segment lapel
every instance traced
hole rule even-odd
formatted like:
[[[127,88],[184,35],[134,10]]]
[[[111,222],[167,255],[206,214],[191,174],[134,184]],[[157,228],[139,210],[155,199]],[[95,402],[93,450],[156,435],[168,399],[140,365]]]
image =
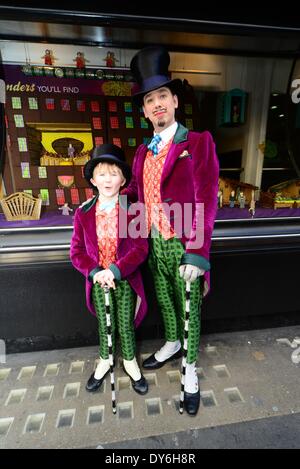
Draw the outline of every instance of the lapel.
[[[118,239],[117,248],[119,253],[120,244],[121,245],[128,235],[128,227],[129,217],[130,219],[128,212],[129,204],[126,196],[119,195],[119,204],[118,225]]]
[[[96,203],[98,199],[97,195],[93,200],[91,204],[89,204],[89,207],[84,210],[82,210],[82,214],[81,214],[85,231],[88,238],[93,247],[93,252],[98,253],[98,245],[96,229],[96,216],[95,218]],[[86,207],[85,205],[83,208]]]
[[[141,187],[143,188],[143,174],[144,164],[147,152],[148,152],[148,149],[146,145],[143,145],[143,146],[139,155],[138,160],[139,165],[138,163],[136,178],[138,182],[141,181]],[[143,189],[142,191],[143,194]]]
[[[169,175],[172,170],[177,159],[182,152],[188,148],[188,129],[182,125],[178,123],[178,127],[176,132],[165,162],[162,174],[161,181],[161,186],[165,180]]]

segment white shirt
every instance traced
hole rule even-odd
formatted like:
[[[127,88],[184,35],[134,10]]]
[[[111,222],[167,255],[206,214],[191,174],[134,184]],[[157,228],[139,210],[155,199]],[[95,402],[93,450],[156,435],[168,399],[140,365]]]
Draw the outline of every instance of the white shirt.
[[[175,134],[177,130],[178,124],[176,121],[175,122],[161,132],[159,134],[162,140],[159,142],[158,147],[158,148],[159,153],[170,140]],[[155,132],[154,135],[156,134]]]

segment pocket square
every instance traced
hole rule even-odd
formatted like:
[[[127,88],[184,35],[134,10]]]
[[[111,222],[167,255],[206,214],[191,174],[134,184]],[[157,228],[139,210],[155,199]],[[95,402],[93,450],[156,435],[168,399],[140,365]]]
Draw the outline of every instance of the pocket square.
[[[187,158],[185,157],[190,157],[192,160],[192,155],[186,150],[185,150],[179,155],[178,159]]]

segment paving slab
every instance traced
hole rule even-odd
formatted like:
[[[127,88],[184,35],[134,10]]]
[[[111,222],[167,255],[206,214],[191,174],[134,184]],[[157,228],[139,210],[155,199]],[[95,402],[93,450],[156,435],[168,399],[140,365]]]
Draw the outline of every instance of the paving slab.
[[[180,415],[178,410],[180,387],[180,360],[167,363],[162,369],[144,373],[150,384],[148,395],[138,396],[133,390],[129,379],[122,370],[122,361],[118,355],[115,373],[118,413],[114,415],[111,408],[110,380],[108,376],[99,392],[89,394],[85,389],[86,382],[96,366],[98,347],[88,347],[6,355],[6,363],[0,364],[0,448],[104,448],[121,446],[129,448],[139,439],[170,441],[175,438],[178,448],[183,447],[184,438],[177,438],[182,432],[191,432],[195,436],[198,430],[207,429],[283,416],[289,417],[300,412],[300,377],[299,373],[300,347],[296,339],[300,337],[300,326],[202,335],[197,364],[201,390],[201,406],[196,418],[186,414]],[[161,346],[163,341],[142,341],[138,345],[138,358],[140,362]]]

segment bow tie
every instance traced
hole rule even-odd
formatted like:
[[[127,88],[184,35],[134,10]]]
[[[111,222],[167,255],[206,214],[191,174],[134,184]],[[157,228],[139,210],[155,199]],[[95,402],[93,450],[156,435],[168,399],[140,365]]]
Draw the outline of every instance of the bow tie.
[[[148,144],[148,149],[151,150],[154,156],[157,156],[158,152],[158,145],[161,141],[162,140],[160,135],[158,134],[156,134],[152,139],[149,145]]]

